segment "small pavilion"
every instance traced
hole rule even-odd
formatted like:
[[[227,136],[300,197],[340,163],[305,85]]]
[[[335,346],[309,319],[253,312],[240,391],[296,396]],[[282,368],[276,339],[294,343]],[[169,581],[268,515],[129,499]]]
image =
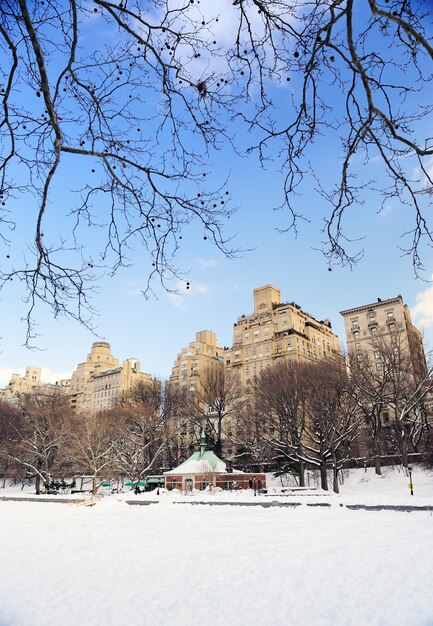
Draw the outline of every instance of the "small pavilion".
[[[249,489],[260,490],[266,488],[266,477],[264,473],[250,473],[232,469],[230,461],[226,463],[217,457],[213,451],[206,450],[206,434],[202,428],[199,451],[195,452],[185,461],[177,467],[164,473],[165,481],[165,487],[169,490],[178,489],[185,492],[196,490],[205,490],[208,486],[217,487],[225,490],[242,489]]]

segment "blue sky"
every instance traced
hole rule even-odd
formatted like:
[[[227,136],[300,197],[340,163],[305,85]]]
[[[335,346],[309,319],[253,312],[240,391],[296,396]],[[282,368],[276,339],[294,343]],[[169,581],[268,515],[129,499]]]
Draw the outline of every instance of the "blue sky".
[[[379,215],[370,207],[363,207],[363,217],[355,216],[354,222],[362,221],[367,239],[363,242],[366,254],[353,271],[335,266],[331,273],[322,255],[316,249],[320,243],[317,220],[301,224],[297,239],[291,233],[281,234],[274,229],[284,223],[284,214],[272,212],[277,174],[260,170],[253,158],[238,165],[232,164],[232,178],[236,181],[231,186],[233,201],[240,206],[229,227],[238,233],[236,240],[242,248],[256,248],[235,260],[226,259],[192,227],[184,237],[185,247],[178,258],[183,267],[191,269],[187,276],[191,284],[190,290],[186,290],[186,282],[174,282],[179,294],[170,294],[154,285],[157,298],[146,299],[140,294],[145,282],[142,264],[122,270],[114,278],[102,280],[94,303],[100,314],[96,319],[97,338],[77,323],[54,319],[41,309],[38,316],[39,350],[29,350],[23,347],[25,324],[18,319],[23,310],[19,290],[10,293],[2,301],[2,334],[0,362],[1,385],[6,383],[11,373],[31,364],[52,370],[44,375],[51,379],[72,371],[77,363],[85,359],[92,342],[100,337],[110,342],[113,353],[119,359],[135,357],[141,361],[143,370],[166,378],[178,351],[192,341],[197,331],[207,329],[215,331],[221,345],[231,345],[233,324],[240,315],[253,312],[253,288],[270,283],[279,287],[284,301],[295,301],[317,319],[328,318],[344,344],[344,326],[339,311],[369,302],[401,294],[408,305],[416,310],[413,318],[424,329],[426,346],[433,346],[433,288],[427,283],[414,278],[409,260],[398,249],[401,220],[398,208]],[[315,202],[314,197],[304,196],[306,207]],[[431,253],[426,262],[426,268],[433,268]]]
[[[319,249],[323,238],[321,227],[328,208],[314,189],[314,182],[308,180],[296,202],[309,221],[300,221],[297,239],[292,232],[281,234],[276,230],[287,225],[287,215],[282,211],[273,211],[281,202],[282,175],[277,163],[268,163],[268,170],[261,169],[255,153],[241,159],[228,145],[222,152],[209,155],[210,182],[221,185],[228,175],[229,201],[239,209],[226,225],[226,233],[236,235],[232,245],[249,251],[232,260],[226,259],[204,236],[199,225],[189,225],[183,235],[183,247],[178,256],[178,266],[185,270],[185,281],[175,280],[171,286],[177,293],[168,293],[154,283],[155,297],[145,298],[141,295],[150,265],[149,258],[140,249],[130,252],[135,265],[121,270],[113,277],[101,278],[93,303],[99,314],[95,319],[96,336],[77,323],[62,319],[54,320],[48,310],[40,306],[36,315],[38,338],[36,351],[23,347],[26,327],[22,317],[26,311],[21,286],[14,282],[1,296],[0,385],[7,383],[12,372],[22,372],[27,365],[43,367],[43,379],[53,381],[71,373],[77,364],[85,359],[93,341],[101,338],[110,342],[114,356],[121,360],[132,357],[140,359],[143,370],[161,377],[167,377],[179,350],[193,340],[197,331],[208,329],[216,332],[221,345],[231,346],[233,324],[239,315],[251,313],[253,308],[253,289],[268,283],[280,288],[283,301],[294,301],[317,319],[329,318],[344,347],[344,328],[340,310],[401,294],[412,311],[413,321],[424,331],[426,350],[433,346],[433,288],[428,281],[433,275],[433,256],[431,248],[423,248],[424,281],[414,277],[410,260],[401,253],[401,233],[411,227],[407,208],[394,201],[379,213],[380,199],[372,192],[365,192],[363,205],[350,209],[346,215],[348,231],[353,238],[366,237],[352,247],[364,248],[365,253],[354,269],[333,267],[331,272]],[[87,174],[80,163],[70,165],[64,170],[52,198],[46,230],[53,238],[70,231],[70,221],[59,216],[73,207],[77,197],[69,191],[75,181]],[[338,173],[341,163],[335,136],[329,135],[318,140],[309,153],[325,183]],[[32,230],[35,205],[30,197],[15,201],[13,209],[18,217],[18,227],[13,239],[13,250],[23,252]],[[284,120],[291,90],[296,91],[296,79],[288,87],[273,87],[275,101],[279,108],[278,120]],[[359,159],[356,172],[361,180],[380,176],[374,156],[367,164]],[[239,145],[247,145],[251,139],[238,124],[230,127]],[[95,230],[83,233],[88,247],[101,245],[101,234]],[[338,112],[339,103],[334,98],[334,107]],[[186,279],[192,285],[186,290]]]

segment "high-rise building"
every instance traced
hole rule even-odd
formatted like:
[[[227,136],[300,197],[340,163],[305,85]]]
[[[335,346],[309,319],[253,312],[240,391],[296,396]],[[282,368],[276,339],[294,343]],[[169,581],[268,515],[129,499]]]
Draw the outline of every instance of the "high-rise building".
[[[378,298],[376,302],[345,310],[341,312],[345,322],[345,328],[348,353],[361,360],[365,355],[373,362],[381,358],[378,341],[390,341],[394,338],[398,338],[399,349],[407,350],[414,374],[423,376],[426,372],[426,361],[421,333],[412,323],[408,306],[404,303],[402,297],[398,296],[384,300]],[[377,366],[381,366],[378,361]]]
[[[388,379],[390,383],[390,394],[399,393],[405,389],[399,389],[399,385],[411,384],[411,380],[423,380],[427,373],[427,368],[421,333],[412,323],[408,306],[403,301],[402,296],[398,296],[384,300],[378,298],[376,302],[348,309],[340,312],[344,319],[347,345],[351,366],[354,371],[359,370],[358,375],[365,375],[367,380],[367,397],[376,386],[379,391]],[[386,403],[386,395],[377,402],[373,393],[372,400],[373,422],[378,439],[377,447],[381,449],[381,454],[399,454],[401,424],[395,420],[395,403]],[[367,420],[362,426],[356,440],[356,454],[360,457],[369,457],[373,454],[371,425]],[[418,444],[419,450],[425,444],[420,440]]]
[[[71,400],[71,405],[75,412],[89,414],[108,409],[121,400],[124,394],[131,389],[133,385],[140,381],[152,381],[151,375],[140,371],[140,362],[136,359],[127,359],[120,367],[119,360],[113,357],[109,342],[94,342],[85,362],[79,364],[72,375],[69,392]]]
[[[30,393],[41,384],[41,368],[30,366],[26,368],[25,375],[22,377],[16,373],[12,374],[11,380],[5,388],[0,390],[0,399],[11,402],[17,401],[20,395]]]
[[[279,289],[269,285],[254,289],[254,313],[240,316],[234,325],[233,334],[233,346],[225,352],[226,367],[232,374],[236,375],[241,386],[246,388],[262,370],[281,358],[286,358],[298,361],[316,361],[328,358],[334,358],[340,354],[338,337],[334,334],[329,320],[318,321],[294,302],[282,303]]]
[[[200,383],[200,379],[210,371],[215,369],[224,367],[223,349],[218,346],[216,334],[212,331],[204,330],[196,333],[196,339],[178,353],[172,369],[172,373],[169,379],[169,384],[176,388],[185,390],[188,395],[195,392],[197,387]]]
[[[151,375],[140,371],[140,362],[135,359],[126,359],[122,366],[102,371],[95,372],[89,382],[89,386],[91,401],[91,412],[94,413],[112,408],[117,402],[121,401],[125,394],[131,390],[138,382],[144,382],[151,383],[152,379]]]
[[[179,410],[173,423],[173,427],[177,435],[179,450],[179,460],[185,459],[191,451],[195,444],[201,429],[200,418],[206,411],[203,390],[203,383],[224,369],[224,350],[218,346],[216,334],[212,331],[204,330],[196,333],[196,338],[177,355],[168,384],[174,392],[178,392],[181,402]]]

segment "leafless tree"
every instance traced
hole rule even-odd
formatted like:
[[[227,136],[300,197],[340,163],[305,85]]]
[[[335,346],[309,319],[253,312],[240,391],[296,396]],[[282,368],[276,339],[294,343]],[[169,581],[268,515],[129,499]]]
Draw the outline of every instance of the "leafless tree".
[[[370,430],[376,473],[381,475],[380,460],[384,443],[393,451],[400,454],[403,465],[407,468],[409,445],[415,448],[429,424],[429,417],[425,410],[425,403],[431,390],[431,382],[432,368],[426,366],[424,360],[413,362],[407,337],[397,329],[389,334],[376,336],[371,342],[369,349],[349,356],[349,366],[357,403],[364,416],[365,423]]]
[[[116,417],[111,412],[90,415],[80,414],[71,421],[70,444],[71,455],[82,473],[89,473],[92,477],[92,492],[94,496],[102,479],[110,479],[115,477],[115,457],[114,453],[120,434]]]
[[[388,411],[391,416],[391,429],[388,436],[393,438],[395,447],[400,453],[403,465],[407,470],[408,464],[408,454],[411,444],[415,442],[429,423],[429,418],[423,413],[424,402],[432,388],[432,368],[416,367],[411,359],[409,347],[399,333],[393,333],[390,341],[381,340],[376,347],[377,362],[387,381],[385,392],[385,399]]]
[[[254,397],[255,411],[261,418],[259,425],[261,431],[258,436],[267,443],[272,455],[283,466],[294,466],[297,470],[300,486],[305,486],[305,459],[303,451],[303,444],[306,415],[306,405],[305,382],[309,370],[307,365],[286,360],[281,360],[274,365],[264,370],[258,378],[254,388]]]
[[[117,426],[119,433],[114,450],[115,463],[121,475],[128,477],[133,484],[137,484],[154,467],[164,450],[166,445],[165,428],[167,420],[167,415],[163,410],[161,390],[161,383],[157,379],[150,382],[144,382],[137,383],[125,397],[123,402],[112,410],[113,417],[117,416]]]
[[[322,489],[328,489],[327,466],[331,461],[333,469],[333,489],[338,493],[338,472],[350,455],[350,446],[357,434],[360,421],[350,387],[350,381],[342,364],[335,362],[301,363],[284,360],[265,370],[260,376],[256,385],[256,395],[257,403],[263,415],[263,435],[275,455],[297,468],[300,487],[305,485],[305,467],[312,467],[320,470]]]
[[[143,274],[165,281],[179,272],[175,258],[185,226],[195,219],[201,225],[202,235],[231,257],[235,253],[221,229],[232,212],[228,188],[207,184],[213,150],[234,141],[228,129],[246,129],[263,165],[275,157],[284,171],[284,203],[289,209],[288,229],[295,229],[302,214],[296,204],[297,193],[314,178],[317,190],[331,207],[324,217],[324,252],[329,262],[354,263],[361,252],[353,248],[344,221],[350,207],[361,206],[369,189],[382,195],[382,206],[395,199],[412,210],[413,221],[407,232],[407,251],[417,272],[422,268],[421,243],[433,241],[430,221],[432,140],[430,131],[432,107],[429,88],[432,72],[433,50],[429,35],[432,14],[428,4],[403,0],[370,0],[362,5],[351,0],[320,1],[260,0],[220,0],[220,14],[205,15],[212,9],[192,0],[154,0],[144,6],[136,0],[114,3],[108,0],[3,0],[0,6],[0,88],[2,103],[0,118],[0,236],[8,254],[0,275],[3,290],[11,280],[22,281],[27,295],[28,343],[33,339],[35,307],[41,302],[50,305],[55,316],[66,315],[90,325],[91,305],[89,298],[97,277],[133,263],[135,246],[144,246],[150,258]],[[14,228],[21,229],[18,207],[26,203],[32,212],[33,234],[24,255],[14,246]],[[341,167],[336,169],[336,179],[328,185],[329,173],[321,171],[321,140],[330,141],[341,156]],[[106,232],[102,248],[86,247],[88,227]],[[358,164],[375,161],[378,181],[358,178]],[[55,185],[74,187],[76,199],[64,207]],[[216,37],[217,26],[225,20],[224,43]]]
[[[189,17],[189,3],[174,9],[162,0],[156,0],[144,10],[138,2],[113,3],[106,0],[45,0],[41,2],[6,0],[0,4],[0,79],[2,100],[0,170],[1,220],[3,243],[8,244],[7,229],[15,229],[14,202],[21,198],[32,204],[34,219],[34,236],[24,259],[10,253],[0,276],[4,288],[13,278],[24,282],[28,298],[28,342],[32,337],[33,314],[38,301],[50,305],[55,315],[68,315],[89,324],[89,294],[100,273],[129,265],[134,246],[144,246],[150,258],[144,274],[150,279],[156,275],[164,282],[178,273],[174,258],[181,242],[183,228],[195,219],[202,225],[202,238],[210,240],[227,255],[234,254],[222,233],[222,221],[232,213],[227,190],[206,185],[210,165],[206,157],[208,149],[225,136],[218,112],[230,98],[210,84],[205,87],[189,68],[204,47],[209,48],[202,36],[207,27]],[[77,186],[74,203],[59,210],[59,200],[54,186],[72,183]],[[84,248],[87,228],[105,229],[106,238],[101,250]],[[56,231],[50,232],[50,218],[55,207]],[[66,235],[73,227],[73,236]]]
[[[331,461],[333,472],[333,491],[339,493],[338,478],[338,473],[345,463],[351,456],[351,444],[357,437],[362,419],[353,395],[352,387],[353,383],[349,378],[344,364],[340,362],[326,362],[322,361],[309,366],[308,377],[305,381],[306,390],[306,413],[303,452],[311,465],[319,467],[320,471],[322,489],[328,489],[327,472],[327,464]]]
[[[233,431],[231,437],[232,444],[235,446],[235,452],[233,460],[242,467],[248,468],[257,467],[259,471],[265,471],[265,467],[273,466],[273,454],[266,436],[267,420],[267,416],[262,413],[259,408],[259,403],[253,405],[248,399],[243,404],[236,419],[236,426]]]
[[[197,381],[194,393],[189,396],[189,411],[188,422],[194,426],[196,432],[200,434],[201,428],[205,429],[208,441],[218,457],[223,456],[223,447],[232,439],[236,428],[237,418],[241,413],[243,403],[241,391],[236,378],[222,367],[207,368]]]
[[[255,146],[262,162],[266,163],[277,155],[285,175],[284,202],[290,209],[291,220],[288,227],[295,229],[301,214],[295,202],[298,194],[302,203],[302,183],[311,184],[311,175],[316,181],[317,190],[331,207],[324,220],[325,241],[323,250],[329,262],[353,265],[363,252],[352,247],[354,235],[346,232],[345,221],[349,208],[363,205],[368,189],[378,195],[378,210],[395,200],[412,212],[413,220],[407,231],[405,251],[410,255],[416,272],[423,268],[420,251],[422,241],[432,244],[432,227],[429,215],[432,197],[432,173],[433,141],[431,133],[432,102],[429,91],[433,68],[433,50],[431,32],[433,14],[429,2],[410,2],[406,0],[373,0],[363,3],[346,0],[299,2],[287,0],[240,0],[234,2],[238,18],[236,42],[231,59],[231,67],[239,68],[244,76],[244,88],[253,103],[250,112],[240,114],[253,130],[261,129],[261,137]],[[332,142],[341,157],[341,167],[336,168],[334,176],[322,168],[322,139]],[[277,92],[288,81],[293,81],[283,113]],[[375,164],[374,180],[362,176],[359,165]]]
[[[6,479],[11,473],[11,453],[13,453],[17,443],[17,439],[16,424],[20,421],[21,417],[17,407],[6,401],[0,400],[0,461],[1,473],[3,476],[2,487],[4,488],[6,484]]]
[[[349,356],[349,365],[352,379],[354,383],[354,392],[358,406],[363,415],[365,423],[368,427],[371,439],[371,450],[375,465],[375,471],[378,476],[382,474],[381,468],[382,442],[382,413],[386,408],[386,404],[385,391],[387,383],[387,378],[384,374],[384,370],[378,369],[374,360],[363,354],[353,354]]]
[[[176,466],[185,459],[189,450],[187,442],[195,439],[194,434],[194,424],[189,420],[190,410],[190,399],[185,389],[178,387],[167,381],[161,386],[161,410],[164,417],[163,429],[165,442],[162,459],[165,467],[171,469]]]
[[[22,394],[18,404],[19,413],[18,418],[10,421],[10,428],[12,432],[12,444],[6,451],[7,458],[15,462],[36,478],[36,494],[40,493],[42,483],[44,489],[47,490],[54,473],[63,470],[62,463],[67,460],[67,444],[69,432],[70,409],[68,401],[63,395],[56,393],[45,393],[41,390],[28,394]]]

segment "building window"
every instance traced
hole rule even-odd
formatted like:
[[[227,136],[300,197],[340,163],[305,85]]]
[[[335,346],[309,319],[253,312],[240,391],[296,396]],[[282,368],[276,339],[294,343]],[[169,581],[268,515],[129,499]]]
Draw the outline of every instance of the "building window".
[[[354,331],[354,339],[356,340],[360,339],[360,335],[359,331]]]
[[[390,321],[394,321],[395,317],[394,319],[394,314],[391,310],[390,312],[387,312],[387,320]]]

